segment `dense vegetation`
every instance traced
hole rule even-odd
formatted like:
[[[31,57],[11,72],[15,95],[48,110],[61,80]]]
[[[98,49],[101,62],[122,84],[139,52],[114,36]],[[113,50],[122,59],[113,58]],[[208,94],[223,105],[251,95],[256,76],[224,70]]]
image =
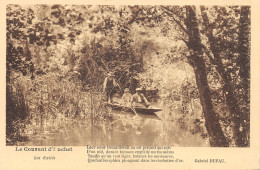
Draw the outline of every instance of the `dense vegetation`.
[[[96,6],[74,5],[30,5],[26,6],[14,5],[8,5],[6,14],[7,20],[7,52],[6,95],[7,105],[6,109],[7,127],[6,133],[7,143],[14,144],[18,141],[24,140],[24,134],[38,133],[46,129],[57,128],[63,124],[65,120],[76,121],[82,118],[92,126],[99,126],[101,121],[105,124],[110,121],[102,104],[103,95],[101,90],[104,79],[108,72],[113,72],[120,87],[117,91],[122,95],[122,89],[128,87],[132,93],[138,85],[148,89],[157,89],[160,97],[160,106],[165,109],[165,114],[174,114],[178,120],[186,121],[186,117],[196,115],[193,123],[205,123],[208,138],[211,146],[218,146],[225,147],[229,146],[248,147],[250,140],[250,104],[249,100],[250,82],[250,8],[246,6],[215,6],[195,8],[194,6]]]

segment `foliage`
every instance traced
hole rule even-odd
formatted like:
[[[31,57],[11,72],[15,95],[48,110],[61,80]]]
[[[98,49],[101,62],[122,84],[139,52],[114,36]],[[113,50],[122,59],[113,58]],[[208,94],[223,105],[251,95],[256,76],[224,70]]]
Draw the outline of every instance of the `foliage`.
[[[113,72],[120,86],[119,93],[127,86],[133,94],[136,87],[140,86],[147,90],[156,88],[160,97],[160,107],[165,108],[165,114],[174,115],[177,122],[185,120],[187,123],[204,122],[205,112],[205,94],[203,97],[201,82],[209,87],[208,99],[212,104],[212,111],[215,123],[220,122],[224,134],[230,145],[248,146],[249,137],[249,71],[250,67],[249,62],[250,41],[248,31],[250,27],[250,8],[235,6],[217,6],[201,7],[201,15],[196,15],[196,22],[188,16],[190,8],[196,13],[195,7],[169,6],[111,6],[55,5],[8,5],[6,14],[7,46],[7,109],[8,120],[10,135],[15,133],[13,122],[18,120],[27,121],[37,129],[41,130],[45,123],[51,121],[55,122],[80,116],[93,125],[93,120],[97,118],[98,122],[106,119],[102,111],[102,100],[101,87],[108,72]],[[247,138],[239,136],[238,129],[243,128]],[[205,64],[205,69],[200,66],[194,58],[196,58]],[[213,124],[212,119],[206,119],[204,124]],[[208,127],[209,137],[212,136]],[[236,127],[232,130],[233,122]],[[200,79],[203,74],[204,78]],[[232,133],[227,129],[231,129]]]
[[[23,130],[20,136],[37,135],[41,134],[52,133],[74,123],[74,121],[80,120],[84,120],[84,125],[88,127],[92,125],[100,128],[100,122],[106,122],[107,116],[107,111],[102,104],[103,98],[95,89],[91,89],[91,91],[83,91],[80,81],[72,75],[70,76],[62,77],[54,73],[52,74],[37,76],[32,82],[29,77],[18,78],[14,80],[13,91],[16,92],[12,98],[8,97],[8,100],[15,100],[13,101],[8,101],[7,120],[8,120],[7,125],[11,127],[7,129],[8,135],[7,133],[8,138],[13,138],[12,135],[17,135],[11,125],[17,122],[24,127],[18,127]],[[18,96],[19,102],[14,108],[12,105]]]
[[[242,9],[248,7],[221,7],[215,6],[206,12],[204,7],[201,7],[203,15],[204,29],[209,42],[209,47],[212,52],[213,57],[209,54],[207,54],[210,61],[210,65],[214,65],[221,78],[220,85],[217,91],[221,91],[220,101],[225,101],[229,111],[229,116],[225,117],[229,119],[229,126],[233,126],[233,135],[232,140],[234,140],[237,146],[248,146],[249,118],[248,119],[249,111],[249,102],[248,98],[249,92],[247,92],[249,85],[244,86],[249,79],[248,75],[250,70],[249,53],[248,53],[250,44],[248,37],[249,19],[248,21],[249,13],[243,14]],[[242,66],[241,63],[241,39],[242,37],[246,39],[243,46],[244,46],[243,60],[249,61]],[[246,70],[247,70],[245,74],[247,78],[246,79],[240,74],[241,70]],[[240,21],[245,15],[246,21]],[[242,33],[245,29],[247,29],[247,33]],[[218,105],[222,102],[214,102]]]

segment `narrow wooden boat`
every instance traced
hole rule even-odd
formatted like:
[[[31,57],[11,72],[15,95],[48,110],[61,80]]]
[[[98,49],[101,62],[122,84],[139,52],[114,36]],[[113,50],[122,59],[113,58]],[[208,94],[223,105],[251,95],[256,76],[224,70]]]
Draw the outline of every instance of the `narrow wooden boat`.
[[[128,112],[138,113],[145,114],[155,114],[153,113],[157,112],[162,110],[159,108],[152,108],[148,107],[150,108],[140,107],[130,107],[124,106],[118,103],[107,103],[107,105],[111,107],[113,111],[114,110]]]

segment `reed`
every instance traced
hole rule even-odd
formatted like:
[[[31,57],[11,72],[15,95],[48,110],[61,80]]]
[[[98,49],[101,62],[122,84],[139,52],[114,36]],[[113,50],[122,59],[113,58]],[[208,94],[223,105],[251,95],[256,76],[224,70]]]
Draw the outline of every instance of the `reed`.
[[[107,110],[103,104],[103,95],[99,92],[98,88],[93,87],[83,88],[81,81],[72,75],[69,75],[62,77],[57,74],[50,73],[45,75],[39,76],[32,80],[25,76],[14,80],[7,86],[7,143],[11,145],[24,141],[19,139],[23,136],[27,137],[31,135],[43,137],[46,134],[61,131],[67,132],[69,128],[78,123],[89,128],[95,127],[99,128],[108,121]]]

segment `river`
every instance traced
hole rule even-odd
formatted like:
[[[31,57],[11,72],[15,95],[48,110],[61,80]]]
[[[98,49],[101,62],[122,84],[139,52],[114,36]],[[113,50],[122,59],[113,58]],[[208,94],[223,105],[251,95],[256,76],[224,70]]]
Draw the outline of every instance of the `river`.
[[[69,124],[65,124],[58,130],[42,134],[29,136],[29,141],[21,143],[21,145],[28,146],[84,146],[88,145],[93,146],[161,146],[184,147],[205,147],[209,146],[207,138],[203,138],[200,132],[192,133],[192,129],[194,132],[194,127],[192,121],[185,121],[180,122],[178,119],[174,119],[166,116],[164,112],[158,112],[154,115],[135,114],[126,112],[112,111],[110,115],[111,118],[108,124],[101,124],[97,127],[92,126],[89,124],[84,124],[83,120],[75,121]],[[190,122],[192,126],[188,126]]]

